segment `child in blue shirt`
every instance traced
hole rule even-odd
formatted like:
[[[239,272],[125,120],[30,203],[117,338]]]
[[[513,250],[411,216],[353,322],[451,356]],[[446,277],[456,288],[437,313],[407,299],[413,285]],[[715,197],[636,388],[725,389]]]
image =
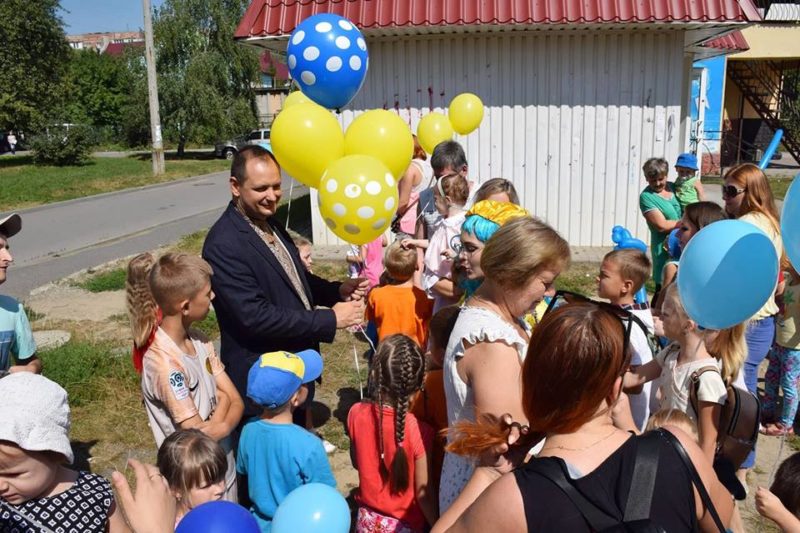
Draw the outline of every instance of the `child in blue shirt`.
[[[297,487],[310,483],[324,483],[335,488],[336,484],[321,440],[303,428],[293,424],[293,411],[306,401],[308,392],[306,384],[315,380],[321,375],[323,365],[321,355],[313,350],[306,350],[295,354],[281,351],[265,353],[258,358],[249,371],[247,386],[247,396],[264,409],[262,414],[246,423],[242,431],[238,447],[237,472],[244,478],[252,504],[250,510],[255,517],[263,533],[271,532],[271,522],[278,507],[285,497]]]
[[[42,367],[41,362],[35,355],[36,347],[30,325],[23,306],[14,298],[4,295],[0,295],[0,377],[16,372],[24,371],[36,373],[41,373]],[[13,261],[9,246],[8,239],[18,233],[21,229],[21,217],[17,214],[11,214],[0,221],[0,285],[7,280],[7,270]]]

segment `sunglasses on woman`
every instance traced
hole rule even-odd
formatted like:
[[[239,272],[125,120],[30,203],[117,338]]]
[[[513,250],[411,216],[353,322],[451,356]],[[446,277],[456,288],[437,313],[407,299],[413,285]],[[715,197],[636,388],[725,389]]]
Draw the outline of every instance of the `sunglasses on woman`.
[[[648,330],[645,324],[631,312],[618,306],[605,302],[594,300],[578,293],[563,290],[559,290],[553,297],[549,304],[544,316],[561,306],[574,303],[590,303],[609,312],[618,318],[621,322],[624,329],[623,350],[627,353],[629,350],[631,333],[633,324],[636,323],[646,335]],[[627,370],[629,357],[625,357],[626,361],[622,369],[622,373]]]
[[[722,188],[722,194],[724,197],[733,198],[742,193],[746,191],[746,188],[738,188],[732,185],[723,185]]]

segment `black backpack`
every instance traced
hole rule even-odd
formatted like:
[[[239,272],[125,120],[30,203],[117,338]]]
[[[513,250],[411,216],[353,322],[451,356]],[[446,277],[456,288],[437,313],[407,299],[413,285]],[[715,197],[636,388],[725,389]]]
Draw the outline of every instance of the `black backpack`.
[[[666,533],[665,529],[651,521],[650,512],[659,460],[659,450],[662,443],[666,440],[680,457],[709,512],[722,533],[726,531],[703,484],[694,466],[679,441],[669,431],[657,429],[634,438],[638,440],[633,473],[622,522],[588,500],[571,482],[560,465],[554,461],[531,461],[526,468],[548,479],[560,488],[578,509],[592,530],[599,533]]]

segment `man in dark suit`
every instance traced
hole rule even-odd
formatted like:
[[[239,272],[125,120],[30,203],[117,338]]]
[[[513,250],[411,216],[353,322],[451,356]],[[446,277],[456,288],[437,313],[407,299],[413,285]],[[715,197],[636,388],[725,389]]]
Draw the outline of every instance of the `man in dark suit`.
[[[266,352],[282,350],[296,352],[308,349],[319,350],[319,342],[332,342],[337,330],[363,322],[366,279],[355,279],[340,283],[325,280],[305,271],[296,248],[287,232],[273,219],[281,194],[281,176],[280,167],[270,152],[259,146],[247,146],[237,153],[232,163],[230,183],[233,198],[225,211],[209,232],[203,247],[202,255],[213,267],[212,288],[215,295],[213,303],[221,333],[221,357],[229,374],[245,402],[245,420],[262,412],[246,395],[248,371],[257,357]],[[302,424],[304,412],[294,419]],[[315,305],[326,306],[330,309],[316,309]]]

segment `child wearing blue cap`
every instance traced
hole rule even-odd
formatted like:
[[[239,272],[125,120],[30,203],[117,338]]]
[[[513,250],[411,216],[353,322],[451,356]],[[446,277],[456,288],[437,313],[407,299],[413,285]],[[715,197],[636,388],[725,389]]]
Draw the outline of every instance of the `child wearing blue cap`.
[[[321,355],[313,350],[306,350],[295,354],[282,351],[262,354],[255,362],[248,373],[247,396],[264,409],[262,414],[246,422],[240,437],[236,467],[238,473],[247,485],[251,505],[250,510],[259,524],[261,531],[267,533],[271,532],[271,522],[278,507],[285,497],[297,487],[310,483],[323,483],[335,488],[336,484],[321,440],[303,428],[293,424],[293,412],[306,401],[308,393],[306,384],[314,381],[321,375],[323,366]]]
[[[701,180],[695,175],[699,168],[696,155],[691,153],[681,153],[678,158],[675,167],[678,177],[674,183],[676,197],[683,211],[688,204],[705,201],[705,196]]]

